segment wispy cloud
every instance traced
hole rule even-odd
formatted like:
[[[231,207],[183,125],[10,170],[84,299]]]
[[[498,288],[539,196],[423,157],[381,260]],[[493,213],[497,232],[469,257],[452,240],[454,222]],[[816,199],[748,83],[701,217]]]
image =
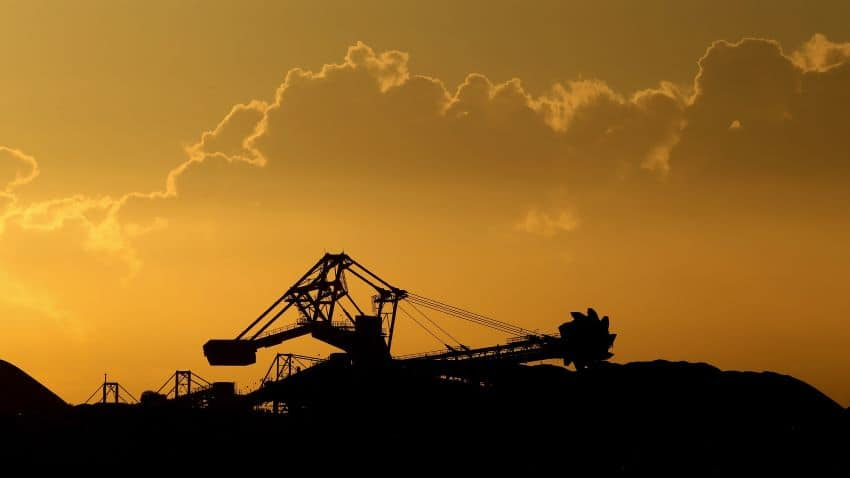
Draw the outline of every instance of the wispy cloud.
[[[551,237],[561,233],[573,231],[578,228],[579,222],[577,218],[573,213],[564,210],[558,211],[545,211],[535,208],[527,211],[522,220],[515,225],[516,229],[525,232],[546,237]]]

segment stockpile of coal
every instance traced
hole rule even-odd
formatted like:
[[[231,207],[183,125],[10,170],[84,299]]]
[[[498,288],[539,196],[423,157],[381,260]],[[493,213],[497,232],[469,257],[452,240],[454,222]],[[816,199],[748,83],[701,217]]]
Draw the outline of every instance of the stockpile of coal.
[[[0,416],[7,416],[25,414],[45,414],[61,412],[67,408],[67,404],[60,398],[40,383],[15,366],[0,359]]]
[[[280,470],[344,468],[350,472],[445,473],[498,471],[583,476],[617,475],[636,476],[849,476],[847,411],[814,388],[789,376],[772,373],[726,372],[704,364],[656,361],[624,364],[604,364],[578,373],[552,366],[523,366],[481,370],[480,380],[451,381],[397,364],[383,369],[328,368],[291,383],[285,394],[294,398],[291,415],[274,416],[253,412],[249,406],[199,410],[164,406],[77,406],[61,421],[32,433],[27,421],[16,421],[14,432],[31,439],[17,443],[14,456],[62,456],[63,463],[116,462],[122,464],[140,463],[155,456],[159,463],[179,462],[189,455],[212,464],[275,466]]]
[[[518,414],[525,423],[544,423],[560,432],[561,440],[552,440],[543,433],[525,442],[523,448],[543,450],[555,455],[560,448],[564,466],[634,474],[655,474],[689,476],[756,476],[797,474],[801,476],[848,476],[847,458],[849,426],[842,407],[814,388],[792,377],[768,372],[759,373],[721,371],[711,365],[657,361],[622,365],[608,364],[579,373],[567,372],[560,368],[534,367],[505,381],[498,402],[502,405],[512,404],[523,411]]]

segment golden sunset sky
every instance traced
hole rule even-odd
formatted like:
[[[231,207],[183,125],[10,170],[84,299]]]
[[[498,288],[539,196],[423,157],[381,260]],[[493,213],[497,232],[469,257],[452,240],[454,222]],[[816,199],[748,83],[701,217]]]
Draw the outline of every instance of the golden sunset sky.
[[[70,403],[84,400],[106,372],[135,394],[157,387],[174,369],[191,369],[209,380],[235,380],[244,388],[261,379],[275,351],[325,355],[330,350],[307,337],[260,353],[256,365],[246,368],[211,368],[200,351],[207,338],[233,338],[325,252],[345,251],[396,286],[530,328],[553,333],[571,311],[594,307],[612,318],[617,362],[657,359],[703,361],[725,369],[778,371],[804,379],[847,407],[850,391],[850,2],[714,1],[500,2],[0,1],[0,356],[27,371]],[[440,344],[401,318],[393,349],[401,353],[438,349]],[[505,337],[445,320],[441,324],[472,346],[500,342]]]

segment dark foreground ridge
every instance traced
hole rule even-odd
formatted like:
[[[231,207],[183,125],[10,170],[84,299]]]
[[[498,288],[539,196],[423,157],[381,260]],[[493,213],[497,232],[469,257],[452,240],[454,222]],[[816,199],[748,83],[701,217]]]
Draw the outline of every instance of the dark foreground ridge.
[[[3,360],[0,360],[0,416],[7,416],[19,413],[53,413],[62,411],[69,406],[59,397],[40,383],[15,366]]]
[[[485,386],[442,381],[390,367],[368,371],[341,365],[304,391],[312,406],[283,415],[274,415],[237,405],[196,409],[172,401],[134,405],[112,404],[82,405],[56,413],[58,408],[19,405],[21,413],[10,416],[6,407],[0,433],[7,441],[1,452],[23,461],[29,456],[61,461],[65,465],[97,463],[140,464],[155,457],[158,463],[179,462],[189,455],[214,463],[238,465],[254,462],[311,459],[310,466],[370,470],[378,460],[401,461],[422,468],[554,470],[561,476],[577,469],[602,474],[661,474],[738,476],[749,472],[758,477],[771,473],[845,477],[848,442],[847,412],[818,390],[794,378],[774,373],[727,372],[705,364],[658,361],[621,364],[603,363],[576,372],[550,365],[508,367]],[[7,397],[32,396],[42,404],[50,395],[14,390],[13,383],[28,390],[34,384],[3,371],[2,403],[12,403]],[[332,460],[315,459],[331,454]]]

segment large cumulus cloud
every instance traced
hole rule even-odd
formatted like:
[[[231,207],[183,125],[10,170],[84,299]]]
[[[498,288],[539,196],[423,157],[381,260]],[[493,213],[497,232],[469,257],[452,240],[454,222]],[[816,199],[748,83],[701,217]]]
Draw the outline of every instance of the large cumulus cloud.
[[[695,81],[695,93],[686,111],[687,126],[683,131],[681,143],[675,152],[674,168],[679,168],[693,181],[745,182],[758,187],[768,182],[791,183],[807,180],[837,182],[846,181],[850,166],[846,138],[850,130],[845,116],[850,109],[850,64],[846,60],[847,45],[832,44],[821,36],[816,36],[800,50],[787,56],[775,41],[748,39],[736,43],[716,42],[700,60],[700,71]]]
[[[469,214],[501,215],[505,226],[526,224],[513,230],[546,231],[545,236],[574,229],[602,211],[587,206],[609,198],[612,191],[644,190],[672,182],[684,189],[719,182],[793,182],[798,178],[826,178],[838,184],[846,178],[850,122],[842,121],[850,104],[850,47],[817,36],[788,55],[775,41],[756,39],[713,43],[699,62],[699,72],[692,86],[666,83],[627,95],[613,91],[601,80],[564,81],[537,95],[529,93],[517,78],[497,85],[480,74],[470,74],[460,86],[450,88],[438,79],[410,73],[407,54],[396,51],[377,53],[362,43],[350,47],[342,62],[312,72],[297,68],[289,71],[271,101],[258,100],[235,106],[225,118],[186,149],[187,160],[167,173],[162,188],[146,192],[130,192],[120,197],[92,197],[82,194],[25,205],[14,192],[37,178],[39,170],[36,159],[9,147],[0,148],[0,164],[16,167],[5,183],[2,228],[51,231],[73,221],[85,225],[84,247],[116,255],[136,269],[142,264],[132,243],[133,237],[166,224],[163,218],[148,217],[140,223],[121,217],[128,204],[175,199],[185,179],[197,174],[196,182],[213,174],[200,170],[214,163],[256,166],[256,174],[247,174],[244,185],[268,195],[267,200],[282,202],[314,193],[315,204],[332,203],[370,207],[379,202],[396,211],[451,204]],[[228,175],[229,168],[210,169]]]
[[[536,97],[525,90],[518,78],[498,85],[480,74],[471,74],[457,88],[449,88],[438,79],[408,74],[407,55],[397,52],[378,54],[364,44],[351,46],[343,63],[328,65],[318,72],[290,70],[272,102],[237,106],[220,126],[192,148],[201,157],[226,159],[251,158],[266,169],[259,181],[274,181],[278,187],[300,197],[315,190],[316,203],[333,198],[350,206],[372,207],[379,202],[392,209],[427,210],[448,205],[471,214],[502,213],[505,225],[530,217],[541,217],[536,208],[557,208],[549,213],[559,218],[580,214],[581,192],[600,187],[613,188],[627,179],[656,180],[667,172],[669,155],[681,130],[686,99],[681,90],[668,83],[627,96],[612,91],[604,82],[589,80],[565,82]],[[234,131],[252,131],[241,136]]]
[[[666,83],[627,95],[618,93],[599,80],[564,81],[537,95],[527,92],[518,78],[497,85],[480,74],[470,74],[460,86],[450,88],[438,79],[410,73],[407,54],[396,51],[377,53],[362,43],[350,47],[342,62],[312,72],[297,68],[289,71],[270,102],[258,100],[235,106],[225,118],[186,149],[187,159],[166,174],[162,188],[114,197],[92,197],[82,194],[24,205],[14,192],[39,176],[38,162],[23,152],[3,146],[0,164],[13,169],[4,188],[3,230],[13,225],[30,230],[56,230],[73,221],[85,225],[84,246],[116,255],[136,269],[142,264],[131,240],[146,231],[166,225],[163,218],[148,217],[140,223],[120,217],[127,204],[175,199],[185,179],[196,173],[199,182],[213,173],[200,171],[211,163],[236,163],[258,168],[243,184],[283,202],[316,191],[316,204],[344,201],[367,208],[379,202],[399,211],[450,204],[470,214],[499,211],[506,225],[527,224],[514,230],[546,230],[546,236],[575,229],[588,218],[588,204],[610,197],[610,191],[630,191],[672,182],[686,188],[713,182],[793,181],[801,176],[843,181],[848,170],[847,121],[842,120],[850,106],[850,47],[818,35],[788,55],[775,41],[756,39],[713,43],[699,61],[699,72],[692,86]],[[217,174],[228,175],[229,168],[213,168]]]

